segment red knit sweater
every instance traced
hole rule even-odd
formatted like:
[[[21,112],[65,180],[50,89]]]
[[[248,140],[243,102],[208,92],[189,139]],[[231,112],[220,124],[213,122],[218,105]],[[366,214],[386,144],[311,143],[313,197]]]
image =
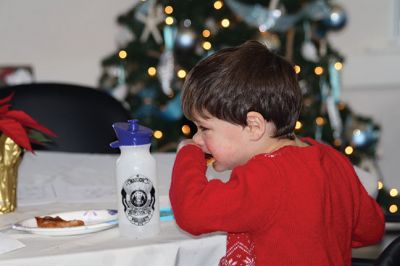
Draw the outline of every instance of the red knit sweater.
[[[233,169],[230,179],[227,183],[215,179],[208,181],[205,175],[206,164],[202,150],[194,145],[187,145],[178,152],[173,170],[170,191],[170,198],[177,224],[184,230],[195,235],[218,231],[234,233],[244,232],[250,236],[255,246],[256,266],[271,265],[283,266],[288,265],[319,265],[351,265],[351,248],[374,244],[380,240],[384,232],[384,219],[382,211],[375,201],[369,196],[356,175],[352,166],[344,156],[332,148],[307,138],[311,146],[305,147],[286,146],[270,154],[259,154],[243,165]]]

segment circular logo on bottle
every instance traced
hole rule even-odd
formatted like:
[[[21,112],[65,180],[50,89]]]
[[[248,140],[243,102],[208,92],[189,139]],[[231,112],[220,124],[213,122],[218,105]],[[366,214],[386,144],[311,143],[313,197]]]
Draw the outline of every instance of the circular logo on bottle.
[[[124,182],[121,190],[122,202],[124,208],[124,212],[128,220],[133,224],[140,226],[147,224],[151,219],[155,210],[155,189],[150,179],[140,174],[138,174],[133,177],[129,178]]]

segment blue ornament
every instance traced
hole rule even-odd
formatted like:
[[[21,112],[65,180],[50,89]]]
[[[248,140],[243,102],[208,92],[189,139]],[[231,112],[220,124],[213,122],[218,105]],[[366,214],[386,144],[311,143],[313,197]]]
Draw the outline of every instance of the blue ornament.
[[[194,49],[197,41],[197,37],[195,33],[192,29],[188,28],[181,28],[176,34],[175,40],[175,44],[174,45],[176,50],[186,52],[191,50]]]
[[[353,120],[353,125],[351,141],[354,146],[359,149],[367,149],[373,145],[377,144],[378,141],[380,136],[380,128],[378,125],[374,124],[372,120],[363,118],[361,117],[356,117],[354,121]]]
[[[337,5],[332,5],[329,15],[325,17],[321,20],[321,24],[327,29],[332,30],[339,30],[343,28],[346,24],[347,20],[347,15],[345,11],[341,6]]]

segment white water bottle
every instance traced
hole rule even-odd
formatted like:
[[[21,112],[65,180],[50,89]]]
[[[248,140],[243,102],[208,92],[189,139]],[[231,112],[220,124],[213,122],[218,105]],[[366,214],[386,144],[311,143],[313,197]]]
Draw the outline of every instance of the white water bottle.
[[[137,120],[128,120],[128,123],[124,122],[117,122],[112,125],[117,136],[118,140],[110,144],[111,147],[120,149],[121,154],[116,163],[118,218],[120,235],[129,238],[145,238],[157,235],[160,230],[159,194],[157,183],[156,162],[150,151],[152,133],[151,129],[139,125]]]

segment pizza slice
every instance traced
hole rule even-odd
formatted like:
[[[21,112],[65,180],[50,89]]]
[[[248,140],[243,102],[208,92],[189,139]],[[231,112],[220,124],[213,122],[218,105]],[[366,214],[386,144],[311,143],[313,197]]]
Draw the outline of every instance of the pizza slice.
[[[84,222],[81,220],[65,220],[58,216],[54,217],[49,216],[46,216],[42,217],[35,217],[37,224],[38,227],[43,228],[59,228],[68,227],[83,226]]]

